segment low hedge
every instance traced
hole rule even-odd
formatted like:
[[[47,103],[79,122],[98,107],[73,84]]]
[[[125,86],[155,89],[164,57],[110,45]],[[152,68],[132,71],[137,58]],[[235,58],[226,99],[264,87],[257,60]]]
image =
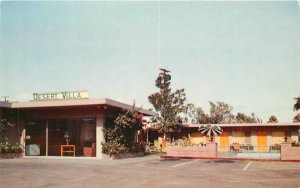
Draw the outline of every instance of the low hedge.
[[[134,153],[145,152],[145,143],[135,143],[131,146],[127,146],[127,147],[119,143],[113,142],[109,142],[107,143],[102,143],[102,152],[110,156],[114,154]]]

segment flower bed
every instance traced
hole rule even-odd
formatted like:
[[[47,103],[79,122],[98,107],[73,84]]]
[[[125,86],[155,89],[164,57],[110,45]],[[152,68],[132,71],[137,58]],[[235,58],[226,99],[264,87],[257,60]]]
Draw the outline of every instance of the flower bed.
[[[0,158],[18,158],[23,156],[23,150],[21,145],[17,144],[12,144],[7,142],[5,143],[0,143]]]
[[[136,153],[126,153],[116,154],[112,154],[111,156],[104,154],[103,155],[103,159],[112,159],[110,160],[122,159],[131,158],[140,157],[144,156],[144,153],[143,152],[140,152]]]

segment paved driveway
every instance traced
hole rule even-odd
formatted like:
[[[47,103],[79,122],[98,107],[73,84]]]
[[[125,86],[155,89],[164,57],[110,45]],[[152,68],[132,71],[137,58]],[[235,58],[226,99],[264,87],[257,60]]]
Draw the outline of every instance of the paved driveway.
[[[300,187],[300,163],[266,162],[234,161],[187,160],[161,160],[156,156],[149,156],[140,158],[110,161],[111,160],[79,159],[54,159],[50,158],[44,159],[20,159],[0,160],[0,188],[19,187],[102,187],[172,187],[252,187],[258,188],[261,187],[283,187],[287,188],[291,187],[296,188]]]

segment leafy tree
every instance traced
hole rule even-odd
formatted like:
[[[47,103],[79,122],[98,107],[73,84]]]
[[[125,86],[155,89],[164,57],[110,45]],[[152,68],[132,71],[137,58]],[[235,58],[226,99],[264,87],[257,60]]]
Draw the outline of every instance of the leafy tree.
[[[202,108],[198,107],[196,107],[192,104],[187,105],[187,109],[186,113],[187,117],[185,119],[186,124],[188,119],[189,121],[193,123],[206,124],[216,124],[237,123],[262,123],[262,121],[260,118],[256,117],[254,113],[253,113],[249,116],[243,113],[239,112],[238,112],[236,116],[232,114],[232,106],[223,102],[218,101],[217,103],[210,102],[210,113],[205,113]]]
[[[178,89],[173,92],[170,87],[171,76],[168,70],[164,69],[161,69],[162,72],[158,76],[156,80],[156,86],[159,90],[158,92],[151,94],[148,98],[149,102],[153,105],[156,111],[157,115],[151,120],[156,123],[155,127],[159,132],[164,133],[164,139],[165,137],[165,133],[173,133],[178,131],[183,120],[180,114],[186,111],[185,101],[186,101],[184,89]]]
[[[219,102],[219,100],[216,104],[212,102],[208,102],[210,103],[210,113],[211,123],[216,124],[228,123],[232,123],[234,116],[231,112],[233,108],[230,105],[223,102]]]
[[[105,143],[102,143],[103,149],[103,153],[110,155],[115,154],[133,152],[144,151],[144,147],[143,143],[135,143],[135,135],[139,132],[143,131],[143,120],[142,122],[143,115],[138,112],[139,111],[134,108],[131,110],[127,110],[122,113],[115,119],[113,124],[108,127],[103,129],[105,141]]]
[[[235,122],[238,123],[262,123],[262,120],[257,117],[256,117],[254,113],[251,113],[251,116],[248,116],[243,113],[238,112],[236,116],[235,117]]]
[[[183,122],[186,123],[198,123],[197,118],[198,120],[198,111],[199,109],[203,110],[200,108],[195,106],[194,104],[190,103],[186,105],[186,108],[184,114]]]
[[[267,123],[277,123],[278,121],[276,116],[272,115],[269,117],[269,119]]]
[[[206,114],[201,107],[198,107],[196,111],[197,115],[197,117],[196,122],[200,124],[209,124],[213,122],[212,119],[209,114]]]
[[[191,120],[192,123],[209,124],[211,124],[232,123],[234,119],[234,115],[231,113],[232,109],[232,107],[224,102],[219,102],[219,101],[215,103],[211,102],[210,103],[210,113],[208,114],[205,113],[202,108],[198,107],[195,107],[195,106],[191,104],[187,105],[187,115]]]

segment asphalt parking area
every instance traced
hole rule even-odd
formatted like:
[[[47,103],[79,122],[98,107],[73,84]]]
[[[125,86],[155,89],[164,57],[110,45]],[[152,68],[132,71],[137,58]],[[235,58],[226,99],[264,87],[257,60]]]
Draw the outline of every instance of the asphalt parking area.
[[[55,159],[51,158],[43,159],[20,159],[0,160],[0,188],[21,187],[120,187],[211,187],[287,187],[300,187],[300,163],[281,162],[234,161],[177,159],[163,160],[156,156],[147,156],[141,158],[118,160],[113,161],[107,160],[79,159]]]

